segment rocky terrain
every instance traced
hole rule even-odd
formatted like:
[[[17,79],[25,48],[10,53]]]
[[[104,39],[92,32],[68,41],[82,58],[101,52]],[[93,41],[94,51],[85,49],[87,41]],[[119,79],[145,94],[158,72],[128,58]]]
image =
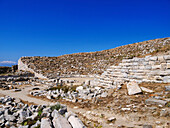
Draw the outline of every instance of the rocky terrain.
[[[53,128],[64,127],[62,128],[80,127],[85,128],[85,126],[83,124],[77,117],[74,113],[68,112],[67,111],[67,106],[57,103],[54,104],[54,103],[48,106],[46,105],[29,105],[24,103],[19,99],[12,98],[8,96],[4,97],[0,97],[0,104],[1,102],[0,109],[0,126],[3,127],[8,127],[13,128],[17,127],[22,128],[29,128],[27,127],[34,128],[39,128],[37,127],[46,128]]]
[[[158,39],[141,42],[118,47],[112,49],[95,52],[85,53],[78,53],[66,55],[55,57],[38,57],[40,56],[34,57],[22,57],[20,60],[30,68],[34,70],[37,73],[42,74],[47,77],[50,78],[55,78],[58,76],[70,77],[71,76],[90,75],[99,74],[103,73],[109,66],[118,64],[121,60],[127,58],[129,59],[135,57],[141,57],[149,54],[154,55],[164,53],[170,50],[170,38],[160,38],[162,39]]]
[[[25,119],[23,122],[19,122],[20,120],[20,115],[16,116],[14,121],[7,120],[3,112],[2,115],[1,126],[26,127],[36,127],[38,126],[43,127],[46,123],[50,127],[54,127],[54,119],[51,108],[53,108],[54,104],[66,104],[62,106],[67,106],[68,110],[73,112],[80,118],[78,119],[74,116],[77,120],[81,119],[86,126],[90,128],[106,128],[111,127],[115,128],[122,127],[145,128],[149,127],[154,128],[169,128],[169,119],[170,113],[169,109],[170,105],[170,86],[167,82],[166,84],[160,83],[146,83],[128,82],[121,85],[116,88],[109,88],[102,86],[94,86],[91,82],[94,80],[86,80],[80,85],[66,85],[69,83],[60,81],[58,82],[53,79],[47,80],[43,80],[30,76],[25,77],[20,76],[16,77],[9,76],[5,78],[0,78],[1,84],[0,94],[9,95],[5,97],[3,95],[1,102],[2,106],[1,107],[4,113],[6,107],[10,111],[9,116],[14,115],[18,112],[13,110],[15,107],[20,113],[21,109],[25,114],[29,108],[32,112],[29,116],[25,115]],[[32,116],[37,114],[37,110],[31,110],[34,108],[38,110],[39,106],[45,106],[44,111],[48,108],[49,111],[47,117],[41,116],[34,117],[36,121],[32,121]],[[27,110],[22,107],[20,109],[13,105],[10,107],[11,104],[16,104],[15,99],[19,99],[19,104],[26,106]],[[60,116],[74,128],[78,128],[70,123],[65,113],[64,116]],[[78,78],[76,81],[68,81],[72,83],[78,82]],[[55,116],[58,118],[60,114],[60,109],[58,109],[59,115]],[[8,98],[10,99],[9,103],[8,103]],[[31,106],[36,106],[32,108]],[[84,125],[81,127],[85,127]]]
[[[170,128],[170,68],[170,38],[163,38],[123,46],[108,50],[90,53],[79,53],[57,57],[23,57],[19,59],[18,68],[19,70],[10,74],[0,75],[0,127],[39,128],[37,127],[46,128],[99,128]]]

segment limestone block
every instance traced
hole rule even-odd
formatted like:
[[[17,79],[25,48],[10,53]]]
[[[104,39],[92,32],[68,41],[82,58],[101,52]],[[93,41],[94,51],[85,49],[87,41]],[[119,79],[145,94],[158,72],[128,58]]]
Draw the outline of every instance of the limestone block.
[[[51,122],[49,118],[45,118],[45,117],[41,119],[41,128],[52,128]]]
[[[133,60],[134,62],[138,62],[141,61],[141,58],[134,57]]]
[[[106,70],[108,71],[112,71],[114,70],[110,68],[108,69]]]
[[[154,91],[147,88],[143,87],[139,87],[143,90],[142,91],[150,93],[154,93],[152,92]]]
[[[128,63],[129,61],[129,59],[124,59],[123,58],[122,63]]]
[[[142,64],[145,66],[149,64],[148,62],[144,61],[142,61]]]
[[[65,117],[61,116],[60,114],[56,113],[54,118],[53,119],[53,124],[55,128],[71,128],[71,126]]]
[[[141,70],[145,69],[145,66],[139,66],[139,69],[143,69]]]
[[[155,61],[149,61],[149,65],[154,65],[155,63]]]
[[[136,66],[140,64],[137,62],[134,62],[131,64]]]
[[[141,79],[139,80],[144,79],[144,76],[140,76],[134,75],[133,74],[132,79]]]
[[[128,74],[126,73],[121,74],[124,75],[121,77],[128,78]]]
[[[170,83],[170,76],[167,76],[163,77],[163,82],[166,83]]]
[[[146,70],[151,70],[152,68],[152,66],[150,65],[148,65],[146,66],[145,67]]]
[[[68,119],[68,120],[72,126],[74,128],[86,128],[86,126],[81,122],[82,121],[77,118],[78,117],[72,116],[70,116]]]
[[[155,61],[159,58],[157,56],[153,56],[152,58],[151,56],[149,60],[154,61]]]
[[[160,69],[161,69],[161,65],[153,65],[152,68],[153,70]]]
[[[170,55],[164,55],[164,57],[166,60],[170,60]]]
[[[170,69],[170,63],[167,63],[166,69]]]
[[[161,70],[165,70],[167,67],[167,63],[161,63]]]
[[[162,62],[166,62],[164,58],[164,56],[158,56],[158,62],[159,60],[162,64]]]
[[[136,82],[132,81],[133,82],[129,82],[127,85],[128,93],[129,95],[133,95],[139,93],[141,93],[141,89],[140,88]]]
[[[122,69],[120,70],[123,74],[123,72],[127,72],[126,73],[130,70],[126,69]]]
[[[147,56],[143,59],[146,59],[144,60],[148,62],[150,59],[151,55]]]
[[[143,79],[142,82],[152,82],[148,79]]]
[[[166,76],[170,75],[170,70],[168,69],[164,71],[157,72],[157,74],[164,76]]]
[[[154,76],[154,80],[163,81],[163,78],[160,76]]]
[[[162,105],[166,105],[167,101],[159,100],[151,98],[148,99],[146,99],[145,102],[147,104]]]

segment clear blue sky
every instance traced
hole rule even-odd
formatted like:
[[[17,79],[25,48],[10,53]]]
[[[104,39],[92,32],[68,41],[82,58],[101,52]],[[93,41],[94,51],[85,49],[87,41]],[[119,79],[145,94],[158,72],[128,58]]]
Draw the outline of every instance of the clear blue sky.
[[[81,52],[86,52],[103,50],[113,48],[121,45],[143,41],[157,38],[170,37],[170,0],[0,0],[0,62],[5,61],[17,61],[22,56],[56,56],[66,54]]]

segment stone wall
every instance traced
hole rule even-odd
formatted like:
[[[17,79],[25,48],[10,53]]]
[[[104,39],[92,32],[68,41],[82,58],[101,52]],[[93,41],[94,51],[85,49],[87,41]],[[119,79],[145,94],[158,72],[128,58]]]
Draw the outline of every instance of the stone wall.
[[[137,81],[138,83],[145,82],[165,83],[170,83],[170,55],[162,55],[160,56],[147,56],[144,58],[143,58],[123,59],[121,63],[117,66],[114,65],[109,68],[100,76],[96,76],[96,78],[92,83],[96,85],[107,86],[111,86],[116,87],[116,85],[120,84],[120,83],[132,81]]]
[[[21,71],[27,71],[33,73],[34,73],[35,77],[37,77],[41,79],[46,79],[48,78],[39,73],[36,73],[33,69],[29,68],[27,64],[25,64],[21,61],[21,57],[18,61],[18,70]]]

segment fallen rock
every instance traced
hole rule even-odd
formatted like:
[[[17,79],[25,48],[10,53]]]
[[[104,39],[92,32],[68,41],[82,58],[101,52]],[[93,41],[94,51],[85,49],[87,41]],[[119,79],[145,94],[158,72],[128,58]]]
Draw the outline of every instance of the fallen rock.
[[[167,104],[167,101],[154,99],[152,98],[148,98],[150,99],[146,99],[145,102],[147,104],[159,105],[163,105],[163,106]]]
[[[72,126],[74,128],[86,128],[86,127],[81,121],[81,120],[74,116],[70,116],[68,119],[68,120]]]
[[[143,125],[143,128],[154,128],[150,125]]]
[[[114,117],[110,117],[109,119],[108,117],[108,122],[112,122],[116,120],[116,118]]]
[[[41,128],[52,128],[51,122],[49,118],[42,118],[41,121]]]
[[[131,82],[130,82],[127,84],[128,94],[131,95],[137,94],[142,92],[140,88],[137,83],[138,82],[133,81]]]
[[[21,89],[16,89],[13,91],[17,92],[22,90]]]
[[[142,91],[150,93],[153,93],[154,91],[146,88],[144,87],[140,87]]]
[[[61,116],[59,113],[55,112],[53,120],[53,124],[55,128],[73,128],[71,126],[65,117]]]
[[[165,86],[165,91],[170,91],[170,86]]]

